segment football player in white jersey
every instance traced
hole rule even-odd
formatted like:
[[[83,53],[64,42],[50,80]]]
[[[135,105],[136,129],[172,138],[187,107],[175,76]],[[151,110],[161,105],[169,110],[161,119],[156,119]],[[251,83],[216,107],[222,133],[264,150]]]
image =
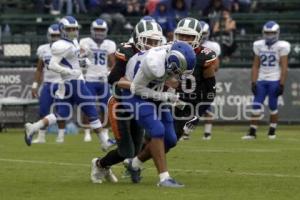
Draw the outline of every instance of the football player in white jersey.
[[[71,16],[66,16],[60,20],[59,25],[61,33],[61,39],[52,44],[51,50],[52,54],[49,66],[49,69],[60,74],[63,82],[59,84],[59,87],[55,94],[60,99],[56,103],[56,112],[48,115],[42,119],[35,123],[25,123],[25,142],[30,147],[33,134],[39,129],[51,124],[58,122],[59,126],[59,121],[69,118],[71,114],[73,105],[76,103],[88,118],[90,123],[90,126],[97,134],[103,150],[106,150],[109,146],[106,138],[100,134],[102,125],[99,118],[95,104],[95,100],[85,84],[82,72],[79,64],[80,50],[79,44],[77,40],[78,36],[78,30],[79,26],[77,20]]]
[[[215,69],[215,71],[218,71],[220,63],[219,58],[219,57],[221,54],[221,49],[220,45],[216,42],[212,41],[209,40],[210,30],[210,28],[208,24],[204,21],[200,21],[200,23],[202,27],[202,37],[201,42],[200,42],[202,46],[210,49],[214,51],[215,52],[217,57],[213,65],[213,66]],[[204,131],[203,140],[209,140],[211,139],[212,127],[213,114],[211,112],[211,106],[206,112],[204,115],[205,116],[204,127]]]
[[[179,102],[179,95],[169,92],[163,91],[165,82],[169,78],[182,75],[184,73],[192,73],[196,60],[194,51],[188,43],[184,42],[176,42],[171,45],[167,45],[153,48],[145,52],[141,52],[132,57],[127,64],[134,67],[126,68],[126,79],[132,82],[129,90],[124,90],[124,95],[128,95],[131,97],[121,100],[125,103],[124,108],[132,104],[133,114],[139,125],[145,129],[149,136],[150,140],[139,154],[135,157],[129,160],[127,167],[132,179],[139,181],[141,164],[152,157],[159,174],[159,181],[158,186],[167,187],[181,187],[185,186],[171,178],[168,172],[166,162],[166,153],[177,144],[177,137],[174,128],[173,118],[168,106],[164,103],[169,102],[175,104]]]
[[[114,41],[107,39],[106,40],[108,29],[107,23],[103,20],[99,18],[93,21],[90,28],[91,33],[91,37],[84,38],[80,40],[81,56],[86,58],[86,71],[85,76],[86,84],[88,88],[92,94],[101,104],[100,108],[101,112],[103,118],[106,111],[108,100],[111,97],[109,85],[107,82],[107,77],[110,71],[115,65],[115,57],[116,45]],[[85,131],[84,141],[88,142],[91,141],[90,129],[85,127],[84,133]],[[101,134],[106,136],[108,140],[111,144],[115,144],[109,139],[108,132],[108,128],[103,128]]]
[[[60,38],[60,33],[58,24],[52,24],[48,29],[47,34],[48,42],[50,43],[44,44],[39,46],[37,50],[38,61],[36,70],[35,75],[35,80],[32,85],[32,96],[35,98],[39,98],[39,113],[40,119],[46,116],[50,113],[51,106],[55,99],[55,91],[57,90],[58,84],[61,80],[60,74],[57,73],[50,70],[48,66],[52,55],[51,52],[51,48],[52,44]],[[44,127],[38,131],[38,135],[36,139],[31,142],[33,143],[46,143],[46,127]],[[58,138],[57,136],[56,142],[60,143],[63,142],[65,128],[60,128],[58,134]],[[38,88],[41,84],[41,91],[39,96],[38,92]]]
[[[255,55],[252,67],[252,91],[254,95],[253,110],[252,119],[250,125],[249,132],[241,139],[255,139],[256,137],[257,124],[262,112],[262,107],[266,96],[268,96],[270,113],[270,125],[269,129],[268,134],[269,139],[275,139],[276,137],[275,131],[277,126],[278,116],[278,97],[283,94],[285,81],[286,81],[288,65],[288,55],[290,51],[290,45],[287,41],[279,40],[280,27],[276,22],[272,21],[268,21],[263,27],[263,39],[253,42],[253,50]]]

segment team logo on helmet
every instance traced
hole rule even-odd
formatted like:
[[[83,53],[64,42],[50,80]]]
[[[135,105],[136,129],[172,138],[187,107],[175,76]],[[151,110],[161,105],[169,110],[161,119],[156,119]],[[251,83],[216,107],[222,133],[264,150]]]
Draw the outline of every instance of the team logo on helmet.
[[[170,50],[167,55],[166,60],[166,70],[168,74],[180,74],[178,75],[185,74],[190,74],[193,72],[195,65],[196,61],[196,57],[195,53],[193,49],[190,45],[185,42],[178,41],[173,43]]]

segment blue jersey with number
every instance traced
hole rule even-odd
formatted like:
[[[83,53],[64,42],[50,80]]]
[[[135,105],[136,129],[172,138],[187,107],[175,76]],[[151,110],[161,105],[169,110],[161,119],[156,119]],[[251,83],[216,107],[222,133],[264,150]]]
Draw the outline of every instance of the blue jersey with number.
[[[84,38],[80,40],[80,47],[82,52],[80,53],[87,55],[87,70],[85,76],[87,81],[99,81],[99,78],[103,78],[107,76],[109,71],[108,66],[108,55],[113,54],[115,53],[116,49],[116,45],[114,41],[106,39],[100,44],[98,44],[91,38]]]
[[[253,50],[255,54],[255,55],[259,56],[260,60],[260,65],[259,72],[258,81],[264,80],[271,81],[275,81],[280,79],[280,74],[281,70],[280,65],[280,57],[289,55],[290,49],[290,45],[288,42],[284,41],[278,41],[272,45],[268,47],[265,43],[265,40],[259,40],[254,42],[253,46]]]

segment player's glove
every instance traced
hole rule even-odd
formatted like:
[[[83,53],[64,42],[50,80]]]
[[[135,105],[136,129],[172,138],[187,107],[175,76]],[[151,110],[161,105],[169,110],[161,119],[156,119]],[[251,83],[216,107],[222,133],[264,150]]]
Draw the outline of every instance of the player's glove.
[[[277,92],[277,96],[281,96],[283,94],[284,90],[284,85],[280,84],[279,87],[278,91]]]
[[[252,81],[251,88],[253,95],[256,95],[256,91],[257,93],[256,88],[256,84],[257,83],[253,82]]]
[[[79,60],[79,64],[81,68],[85,68],[87,65],[86,58],[84,57],[80,57]]]

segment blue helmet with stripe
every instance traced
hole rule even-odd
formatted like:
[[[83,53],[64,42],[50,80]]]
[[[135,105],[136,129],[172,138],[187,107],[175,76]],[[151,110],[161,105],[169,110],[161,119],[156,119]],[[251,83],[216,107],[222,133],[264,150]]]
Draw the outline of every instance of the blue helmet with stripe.
[[[151,16],[147,15],[143,17],[139,20],[141,21],[145,21],[156,22],[154,18]]]
[[[59,29],[61,32],[61,36],[63,39],[72,40],[76,38],[78,38],[79,34],[79,30],[78,32],[79,26],[77,20],[72,16],[65,16],[67,17],[63,17],[59,22]]]
[[[202,36],[201,43],[202,43],[208,40],[210,35],[210,29],[209,24],[204,21],[200,21],[200,24],[202,28]]]
[[[50,43],[52,43],[56,41],[60,38],[60,34],[61,34],[59,29],[59,25],[57,23],[55,24],[50,25],[47,31],[47,36],[49,44]]]
[[[94,20],[91,25],[90,29],[92,38],[98,43],[100,43],[107,37],[108,27],[108,26],[105,20],[99,18],[95,20]]]
[[[279,40],[280,26],[274,21],[269,21],[265,23],[263,27],[263,36],[265,40],[266,44],[267,45],[269,46],[273,44]]]
[[[168,74],[175,74],[179,75],[186,74],[190,74],[193,72],[196,62],[196,56],[193,48],[186,42],[179,41],[175,41],[172,45],[167,55],[166,60],[166,70]]]

